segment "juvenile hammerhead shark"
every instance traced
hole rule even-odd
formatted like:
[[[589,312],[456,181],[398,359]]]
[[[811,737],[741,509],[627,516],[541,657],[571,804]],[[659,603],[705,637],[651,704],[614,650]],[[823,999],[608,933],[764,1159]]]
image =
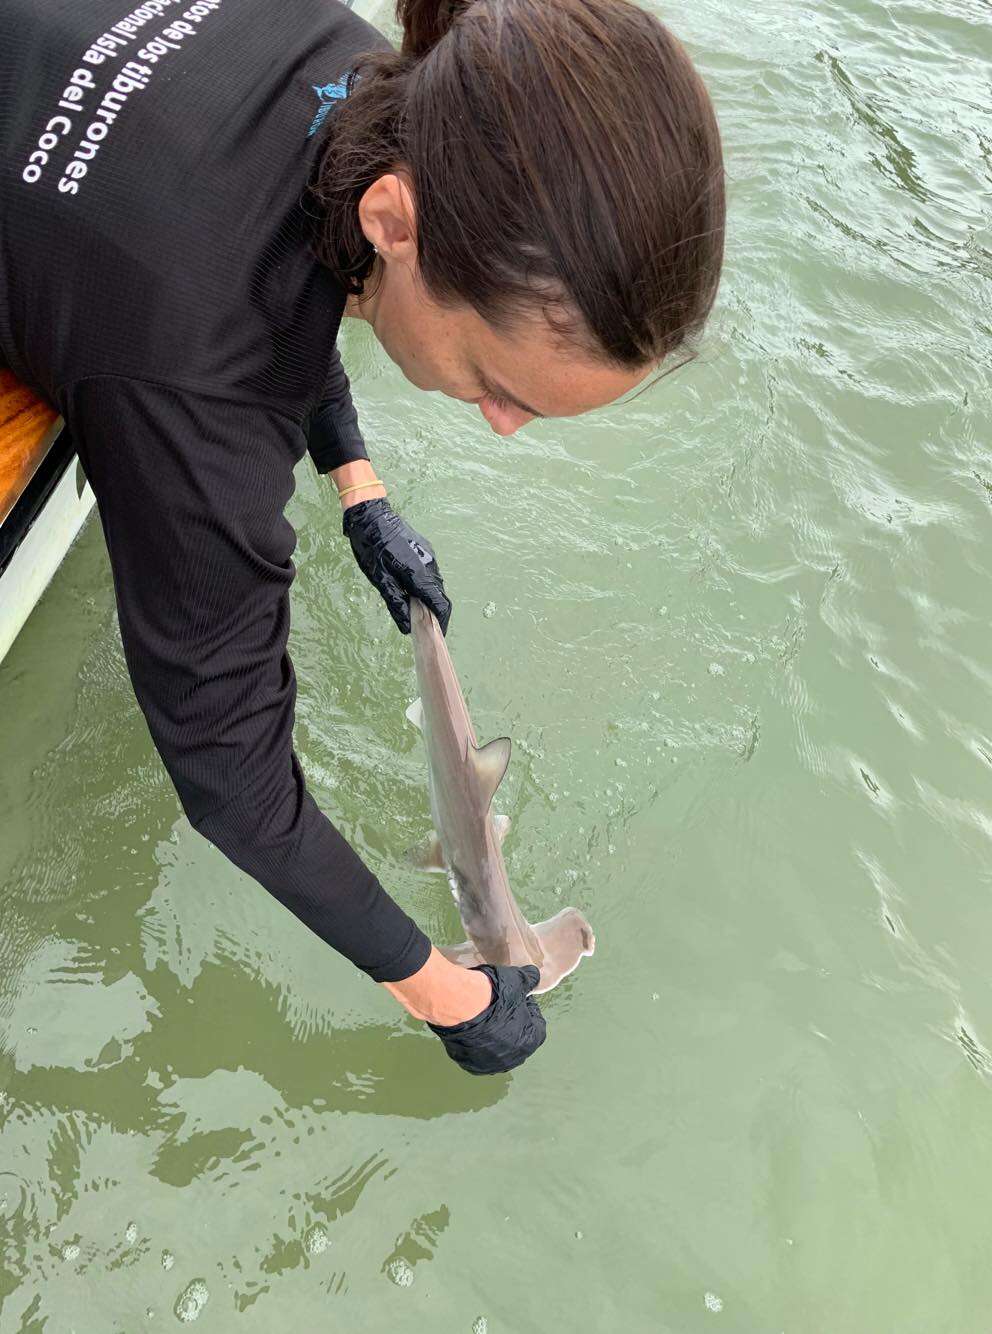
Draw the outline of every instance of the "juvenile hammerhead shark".
[[[509,738],[499,738],[479,747],[444,637],[434,616],[418,599],[409,600],[415,664],[421,695],[407,710],[407,717],[423,734],[427,750],[430,806],[436,835],[417,854],[417,864],[426,869],[447,872],[468,940],[455,947],[439,947],[448,958],[469,968],[480,963],[521,965],[533,963],[541,972],[537,993],[549,991],[595,949],[595,939],[589,924],[578,910],[569,906],[545,922],[531,926],[522,915],[510,888],[501,846],[510,818],[492,813],[490,804],[509,764],[511,745]]]

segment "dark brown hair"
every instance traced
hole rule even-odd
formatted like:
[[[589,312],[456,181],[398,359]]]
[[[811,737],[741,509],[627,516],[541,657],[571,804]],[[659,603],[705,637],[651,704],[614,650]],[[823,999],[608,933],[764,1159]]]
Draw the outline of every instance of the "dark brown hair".
[[[362,293],[375,259],[359,225],[357,202],[376,178],[402,165],[409,173],[416,201],[419,267],[426,289],[439,302],[470,305],[494,327],[509,332],[522,317],[543,309],[565,342],[625,368],[644,368],[681,349],[683,362],[695,355],[688,343],[700,330],[715,299],[722,261],[725,214],[724,178],[719,129],[706,88],[681,44],[659,20],[624,0],[398,0],[397,13],[404,32],[401,51],[376,51],[359,58],[348,96],[332,114],[312,190],[322,210],[315,250],[349,291]]]

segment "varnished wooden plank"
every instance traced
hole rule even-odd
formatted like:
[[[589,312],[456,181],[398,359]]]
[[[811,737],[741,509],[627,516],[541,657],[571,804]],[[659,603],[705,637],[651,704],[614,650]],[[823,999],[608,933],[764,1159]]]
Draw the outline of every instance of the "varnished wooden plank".
[[[0,368],[0,522],[16,502],[45,452],[51,427],[58,417],[56,412],[17,380],[9,370]]]

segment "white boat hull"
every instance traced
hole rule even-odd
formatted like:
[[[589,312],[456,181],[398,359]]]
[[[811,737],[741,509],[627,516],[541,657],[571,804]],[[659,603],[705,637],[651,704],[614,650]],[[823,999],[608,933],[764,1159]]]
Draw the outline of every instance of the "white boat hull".
[[[4,657],[47,587],[91,510],[95,499],[92,490],[82,477],[74,455],[68,462],[59,480],[0,574],[0,662]]]

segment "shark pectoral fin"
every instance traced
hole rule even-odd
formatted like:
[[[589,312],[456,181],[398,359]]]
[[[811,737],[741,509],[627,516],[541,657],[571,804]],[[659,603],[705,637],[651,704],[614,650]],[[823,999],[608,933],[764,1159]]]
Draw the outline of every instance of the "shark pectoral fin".
[[[546,921],[532,927],[540,943],[545,958],[540,965],[541,978],[535,994],[540,994],[550,990],[577,967],[582,958],[593,954],[595,947],[595,938],[591,928],[582,914],[576,908],[568,907]]]
[[[444,857],[437,833],[433,833],[419,844],[408,850],[406,856],[409,863],[418,869],[430,872],[446,872]]]
[[[487,807],[504,776],[509,763],[511,748],[510,738],[503,737],[492,740],[484,746],[471,749],[469,755],[484,794],[487,799]]]
[[[418,730],[423,731],[423,708],[422,701],[418,696],[408,707],[405,711],[405,716]]]
[[[471,942],[467,941],[455,946],[440,946],[438,951],[452,962],[466,968],[475,967],[485,962]]]
[[[504,814],[495,814],[493,817],[493,822],[496,835],[499,842],[503,842],[510,827],[511,823],[510,817]]]

